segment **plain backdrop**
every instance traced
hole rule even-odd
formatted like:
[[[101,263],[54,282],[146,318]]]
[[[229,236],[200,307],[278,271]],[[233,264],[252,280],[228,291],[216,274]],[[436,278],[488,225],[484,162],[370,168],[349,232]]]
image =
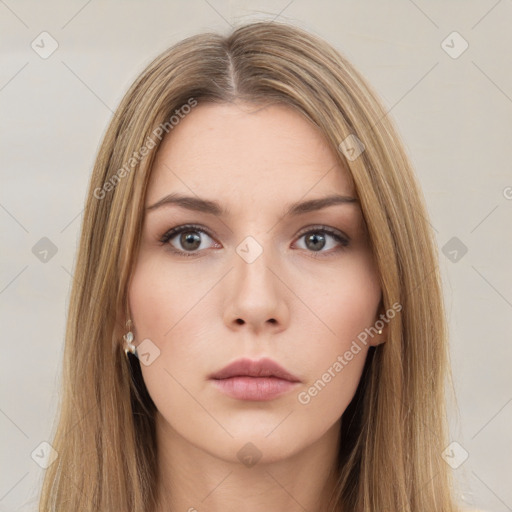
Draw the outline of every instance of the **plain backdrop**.
[[[0,287],[2,350],[0,413],[1,444],[0,511],[34,511],[44,470],[35,461],[49,439],[57,408],[66,316],[86,189],[99,143],[113,112],[131,82],[158,53],[184,37],[203,31],[228,32],[233,24],[262,18],[292,22],[326,39],[351,60],[375,88],[397,124],[422,186],[437,239],[450,329],[450,349],[458,407],[450,405],[451,442],[455,442],[444,455],[457,467],[454,472],[467,507],[496,512],[512,511],[512,394],[511,361],[512,273],[510,267],[512,248],[512,135],[511,0],[447,1],[406,0],[386,1],[261,1],[191,0],[187,2],[98,0],[45,2],[0,0],[0,53],[1,157],[0,224],[2,233]]]

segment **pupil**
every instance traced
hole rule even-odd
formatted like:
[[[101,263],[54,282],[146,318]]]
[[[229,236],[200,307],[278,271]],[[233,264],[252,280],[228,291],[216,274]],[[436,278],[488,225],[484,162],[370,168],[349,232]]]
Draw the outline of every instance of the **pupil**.
[[[193,249],[197,249],[200,245],[200,238],[198,234],[193,232],[185,232],[187,233],[182,233],[181,240],[181,242],[184,248],[192,250]]]
[[[310,248],[314,250],[322,249],[324,247],[325,243],[325,237],[322,235],[315,234],[311,234],[306,240],[306,245]],[[309,242],[312,241],[314,245],[310,246]],[[316,245],[320,240],[320,246]]]

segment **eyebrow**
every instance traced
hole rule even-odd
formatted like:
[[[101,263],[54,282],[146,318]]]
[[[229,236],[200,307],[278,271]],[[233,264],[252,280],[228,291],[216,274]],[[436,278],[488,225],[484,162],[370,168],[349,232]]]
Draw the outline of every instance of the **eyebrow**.
[[[164,206],[171,205],[175,205],[193,211],[201,212],[221,217],[226,216],[230,214],[229,210],[223,208],[218,202],[191,196],[186,196],[175,193],[171,193],[150,206],[146,207],[146,210],[153,211]],[[335,194],[320,198],[296,202],[288,205],[284,213],[285,217],[303,214],[323,209],[333,205],[358,203],[357,198]]]

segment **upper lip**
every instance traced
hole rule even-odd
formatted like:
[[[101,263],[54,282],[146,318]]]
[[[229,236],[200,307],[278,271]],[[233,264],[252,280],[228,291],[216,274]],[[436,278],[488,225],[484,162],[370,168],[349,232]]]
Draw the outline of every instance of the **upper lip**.
[[[255,361],[250,359],[244,358],[235,361],[219,371],[211,375],[210,374],[210,379],[224,379],[239,376],[262,377],[273,377],[278,378],[292,382],[301,382],[298,378],[290,373],[277,363],[271,359],[265,358]]]

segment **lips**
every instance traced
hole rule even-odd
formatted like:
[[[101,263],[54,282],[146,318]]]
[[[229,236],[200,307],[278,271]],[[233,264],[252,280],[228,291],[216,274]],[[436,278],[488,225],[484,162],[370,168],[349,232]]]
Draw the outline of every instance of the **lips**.
[[[271,377],[292,382],[300,382],[299,378],[293,375],[271,359],[265,358],[257,361],[246,359],[242,359],[235,361],[219,371],[211,375],[210,379],[218,380],[236,377],[252,377],[256,378]]]
[[[218,390],[229,397],[239,400],[254,401],[266,401],[274,399],[290,391],[298,386],[300,379],[289,372],[272,360],[266,358],[256,361],[245,359],[237,360],[209,377],[211,381]]]

